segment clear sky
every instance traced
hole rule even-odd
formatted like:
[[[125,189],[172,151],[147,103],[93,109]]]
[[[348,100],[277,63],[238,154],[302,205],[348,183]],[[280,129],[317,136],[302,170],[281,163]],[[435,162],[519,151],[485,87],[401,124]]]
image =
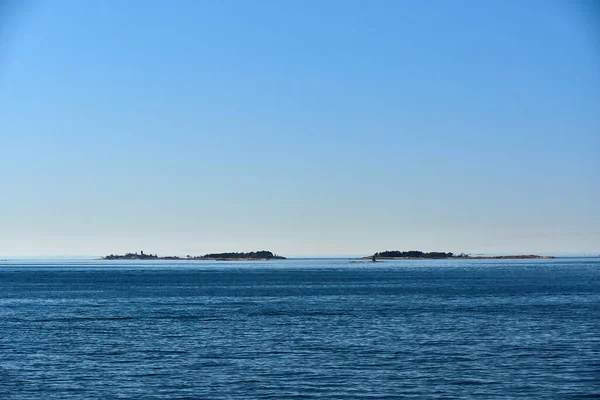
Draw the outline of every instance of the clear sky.
[[[0,255],[100,255],[143,250],[164,255],[268,249],[283,255],[359,255],[387,249],[496,253],[600,252],[600,15],[591,1],[363,1],[338,0],[322,1],[94,1],[60,0],[31,2],[29,8],[5,7],[0,15]]]

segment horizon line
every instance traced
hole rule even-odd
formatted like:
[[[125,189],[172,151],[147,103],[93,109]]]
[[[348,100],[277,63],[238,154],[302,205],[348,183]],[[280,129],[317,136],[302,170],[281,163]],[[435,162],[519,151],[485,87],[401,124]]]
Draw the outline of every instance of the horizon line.
[[[537,255],[563,257],[577,257],[596,256],[600,255],[600,251],[570,252],[564,252],[557,251],[553,252],[469,252],[465,254],[473,256],[495,256],[518,255]],[[51,254],[23,255],[15,254],[13,255],[0,255],[0,260],[7,259],[41,259],[45,258],[64,259],[72,258],[77,259],[100,259],[106,255],[82,254]],[[374,254],[360,253],[362,254],[302,254],[282,255],[289,259],[333,258],[357,258],[370,256]],[[168,255],[179,257],[185,258],[185,255]],[[151,255],[156,253],[147,253]]]

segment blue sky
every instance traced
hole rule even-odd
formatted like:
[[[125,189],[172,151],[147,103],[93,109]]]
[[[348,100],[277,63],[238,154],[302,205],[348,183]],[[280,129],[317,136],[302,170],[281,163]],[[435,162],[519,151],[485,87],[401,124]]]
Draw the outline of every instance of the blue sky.
[[[140,250],[162,254],[198,254],[216,251],[269,249],[284,255],[357,255],[388,249],[504,253],[599,252],[600,238],[600,22],[591,1],[340,1],[60,1],[33,1],[28,8],[5,8],[0,21],[0,216],[0,255],[99,255]]]

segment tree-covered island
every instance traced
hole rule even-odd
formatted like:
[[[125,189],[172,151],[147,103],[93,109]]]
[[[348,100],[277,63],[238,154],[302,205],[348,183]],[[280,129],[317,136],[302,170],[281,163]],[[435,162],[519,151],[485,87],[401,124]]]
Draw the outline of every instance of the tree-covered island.
[[[393,251],[386,251],[378,252],[370,256],[364,257],[362,258],[375,260],[380,259],[537,259],[556,258],[553,256],[525,255],[484,256],[473,256],[463,253],[456,255],[451,252],[426,252],[411,250],[413,251],[400,251],[397,250]]]
[[[395,259],[398,258],[409,258],[440,259],[458,257],[451,252],[425,252],[412,250],[412,251],[397,251],[384,251],[376,253],[369,258],[373,257],[382,259],[385,258]]]
[[[196,260],[231,261],[261,261],[279,259],[286,259],[286,258],[275,254],[270,251],[262,250],[263,251],[247,252],[248,253],[240,252],[214,253],[206,254],[202,256],[193,256],[187,255],[186,257],[170,256],[162,256],[160,257],[156,254],[146,254],[142,251],[139,253],[127,253],[123,255],[116,255],[112,254],[101,258],[103,260]]]

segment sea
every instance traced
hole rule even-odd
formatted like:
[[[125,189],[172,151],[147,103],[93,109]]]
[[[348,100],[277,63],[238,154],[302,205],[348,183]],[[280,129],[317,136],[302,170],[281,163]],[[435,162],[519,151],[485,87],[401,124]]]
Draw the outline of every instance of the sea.
[[[373,263],[339,259],[293,259],[262,262],[46,260],[7,260],[0,262],[0,400],[79,399],[583,399],[600,398],[600,257],[526,260],[400,260]]]

